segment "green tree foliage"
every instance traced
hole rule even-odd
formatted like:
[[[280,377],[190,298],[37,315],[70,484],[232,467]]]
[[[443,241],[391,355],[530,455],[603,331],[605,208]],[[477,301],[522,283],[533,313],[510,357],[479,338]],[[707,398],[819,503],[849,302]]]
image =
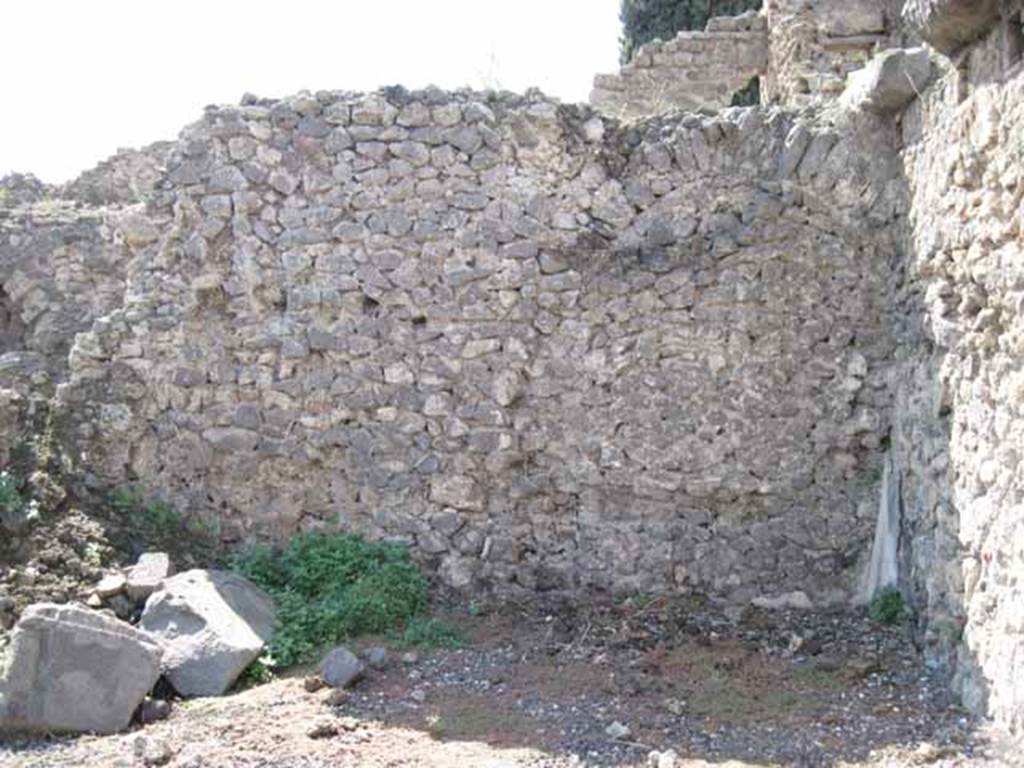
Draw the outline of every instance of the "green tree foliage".
[[[753,76],[744,87],[737,91],[732,96],[730,106],[736,107],[757,106],[760,102],[760,80],[757,76]]]
[[[623,27],[621,42],[621,61],[627,63],[639,46],[656,38],[670,41],[680,30],[702,30],[710,17],[737,15],[746,11],[760,9],[763,0],[621,0],[620,17]]]

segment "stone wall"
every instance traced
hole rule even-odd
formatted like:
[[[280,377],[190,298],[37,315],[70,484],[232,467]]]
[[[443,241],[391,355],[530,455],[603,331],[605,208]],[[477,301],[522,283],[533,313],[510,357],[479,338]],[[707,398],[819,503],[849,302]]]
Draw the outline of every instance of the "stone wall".
[[[1024,672],[1024,596],[1019,576],[1024,570],[1024,480],[1019,453],[1024,442],[1024,377],[1019,366],[1024,352],[1024,267],[1020,210],[1024,181],[1021,177],[1024,84],[1020,65],[1007,59],[1002,30],[991,23],[986,38],[945,63],[945,73],[903,117],[904,157],[912,204],[912,226],[908,238],[908,265],[915,289],[906,297],[910,316],[919,320],[922,341],[909,350],[900,372],[893,442],[903,469],[904,571],[916,596],[928,645],[936,661],[957,668],[957,684],[972,710],[989,713],[1019,733],[1024,723],[1024,692],[1018,684]]]
[[[115,211],[78,207],[74,202],[46,197],[31,204],[0,209],[0,345],[0,352],[23,351],[39,357],[46,369],[59,375],[67,371],[68,352],[77,332],[88,330],[95,319],[120,306],[123,300],[128,252],[116,231]]]
[[[901,3],[893,0],[766,0],[762,13],[712,19],[704,32],[681,32],[674,40],[641,45],[633,59],[617,74],[596,76],[590,104],[613,116],[630,119],[677,110],[714,110],[728,106],[734,94],[745,86],[752,77],[761,77],[761,97],[763,103],[796,106],[829,103],[844,90],[847,75],[863,66],[874,52],[900,43],[907,36],[899,17]]]
[[[123,305],[78,336],[71,354],[72,380],[60,388],[92,475],[110,485],[136,480],[181,506],[218,520],[226,538],[283,538],[301,528],[347,529],[406,540],[454,586],[712,591],[739,601],[804,591],[818,604],[848,599],[866,551],[890,402],[884,369],[894,347],[888,298],[896,253],[887,225],[900,217],[899,166],[873,150],[891,139],[871,118],[858,131],[753,109],[645,122],[626,129],[585,109],[559,106],[537,95],[518,97],[392,91],[363,97],[333,92],[215,109],[184,133],[149,207],[149,229],[128,218],[132,256]]]
[[[691,110],[713,110],[729,106],[734,94],[745,87],[751,79],[763,73],[767,63],[767,28],[763,16],[751,12],[735,17],[712,18],[703,32],[681,32],[670,42],[654,41],[640,47],[632,59],[619,73],[596,76],[589,103],[611,116],[623,119],[659,114],[676,109]]]
[[[621,76],[599,78],[594,100],[606,114],[542,98],[395,89],[368,95],[329,92],[211,109],[175,143],[121,156],[59,192],[26,178],[0,183],[0,430],[3,459],[54,382],[87,478],[100,488],[133,481],[218,524],[226,541],[281,539],[302,528],[353,530],[406,541],[454,587],[499,589],[703,590],[739,601],[820,605],[849,599],[863,570],[881,489],[898,516],[898,583],[911,599],[931,662],[950,668],[968,706],[1019,732],[1024,726],[1024,650],[1022,429],[1024,269],[1020,212],[1023,108],[1020,45],[986,2],[912,0],[899,27],[899,2],[768,0],[765,13],[645,48]],[[873,49],[922,38],[937,46],[937,77],[907,110],[885,119],[826,104]],[[736,65],[737,45],[772,103],[816,107],[798,114],[770,108],[634,119],[665,107],[723,106],[748,73],[704,90],[692,80],[666,100],[658,80]]]
[[[848,74],[864,66],[873,51],[891,45],[894,32],[899,29],[883,1],[875,0],[766,0],[764,12],[769,32],[769,60],[762,86],[762,99],[764,103],[797,106],[830,101],[842,92]]]

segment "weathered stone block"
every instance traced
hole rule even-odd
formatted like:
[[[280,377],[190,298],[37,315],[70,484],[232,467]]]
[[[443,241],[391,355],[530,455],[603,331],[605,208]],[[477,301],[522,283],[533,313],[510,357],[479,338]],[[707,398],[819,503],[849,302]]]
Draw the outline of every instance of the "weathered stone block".
[[[161,589],[148,598],[139,626],[161,641],[165,649],[162,667],[167,678],[177,691],[184,696],[220,695],[228,689],[242,672],[260,653],[273,634],[276,617],[272,599],[245,578],[228,572],[196,569],[184,572],[165,580]]]
[[[127,728],[134,712],[160,676],[161,645],[150,635],[114,618],[74,605],[37,604],[26,608],[14,630],[3,676],[0,680],[0,731],[112,733]]]
[[[161,552],[146,552],[139,556],[137,563],[128,570],[126,576],[125,588],[130,599],[137,602],[144,600],[157,590],[165,579],[171,575],[172,571],[171,563],[168,554]]]
[[[843,95],[843,101],[850,106],[864,109],[879,114],[891,113],[903,108],[925,88],[931,76],[932,66],[926,48],[900,49],[886,51],[873,58],[864,68],[853,73],[849,76],[846,90]]]
[[[903,19],[918,31],[927,42],[942,53],[949,54],[982,36],[999,19],[999,0],[907,0],[902,12]]]

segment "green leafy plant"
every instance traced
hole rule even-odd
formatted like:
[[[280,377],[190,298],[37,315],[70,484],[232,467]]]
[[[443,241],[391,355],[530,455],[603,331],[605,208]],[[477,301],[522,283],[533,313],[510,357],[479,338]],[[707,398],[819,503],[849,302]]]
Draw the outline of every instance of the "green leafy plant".
[[[111,491],[108,496],[108,503],[120,523],[120,534],[129,538],[134,545],[142,544],[147,547],[166,551],[173,556],[193,562],[201,562],[211,567],[223,565],[225,556],[221,543],[221,523],[219,515],[215,513],[210,517],[202,517],[197,514],[183,515],[174,505],[138,484],[126,484]]]
[[[447,726],[443,717],[439,714],[431,714],[426,717],[425,721],[427,728],[427,732],[430,737],[435,740],[443,740],[447,731]]]
[[[904,617],[907,611],[906,605],[902,595],[896,587],[886,587],[875,594],[868,605],[868,615],[874,621],[885,624],[894,624]]]
[[[239,678],[239,685],[246,687],[264,684],[272,681],[275,676],[273,670],[276,664],[275,660],[269,654],[264,653],[248,665]]]
[[[744,87],[734,92],[729,105],[735,107],[756,106],[760,104],[760,81],[759,77],[755,75],[747,83]]]
[[[145,502],[145,494],[141,486],[131,484],[115,488],[111,493],[109,499],[111,505],[116,511],[126,514],[130,514],[135,510],[141,507]]]
[[[181,524],[181,518],[172,505],[161,500],[153,500],[142,506],[131,518],[133,523],[139,527],[163,530],[173,528]]]
[[[423,611],[427,601],[427,583],[402,546],[380,542],[370,542],[359,536],[304,533],[295,536],[284,550],[278,551],[264,545],[256,545],[236,554],[232,559],[232,567],[269,593],[277,604],[279,626],[268,649],[277,666],[285,667],[308,660],[327,645],[364,634],[384,632],[404,624]]]
[[[19,491],[18,482],[15,477],[5,470],[0,473],[0,511],[14,515],[24,510],[25,502]]]
[[[169,503],[160,499],[148,498],[146,492],[141,486],[130,484],[115,489],[110,496],[110,505],[123,516],[134,529],[144,534],[167,533],[178,529],[182,524],[182,520],[176,509]]]
[[[456,625],[434,618],[429,618],[417,616],[410,621],[401,637],[401,643],[407,647],[438,648],[452,649],[462,647],[465,643],[465,638],[461,629]]]

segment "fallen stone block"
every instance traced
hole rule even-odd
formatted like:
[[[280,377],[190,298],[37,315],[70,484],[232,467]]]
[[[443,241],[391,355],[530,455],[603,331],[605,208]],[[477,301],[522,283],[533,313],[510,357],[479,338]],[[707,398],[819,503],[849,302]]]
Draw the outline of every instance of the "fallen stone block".
[[[125,589],[128,595],[133,601],[140,602],[146,599],[159,588],[162,582],[172,574],[171,562],[167,554],[162,552],[146,552],[140,556],[135,566],[127,571]]]
[[[273,634],[276,616],[273,602],[267,594],[240,575],[222,571],[194,569],[171,577],[147,600],[140,622],[142,628],[160,640],[165,646],[163,668],[165,676],[178,693],[185,696],[219,695],[227,691],[248,665],[257,658]]]
[[[842,97],[844,103],[850,107],[864,109],[877,114],[889,114],[902,109],[925,88],[931,76],[932,67],[928,52],[925,48],[897,49],[885,51],[872,59],[865,67],[850,74],[845,92]]]
[[[137,708],[159,677],[162,651],[158,641],[145,633],[116,619],[80,606],[42,603],[27,607],[15,628],[6,661],[6,669],[0,681],[0,732],[84,732],[113,733],[126,728]]]

